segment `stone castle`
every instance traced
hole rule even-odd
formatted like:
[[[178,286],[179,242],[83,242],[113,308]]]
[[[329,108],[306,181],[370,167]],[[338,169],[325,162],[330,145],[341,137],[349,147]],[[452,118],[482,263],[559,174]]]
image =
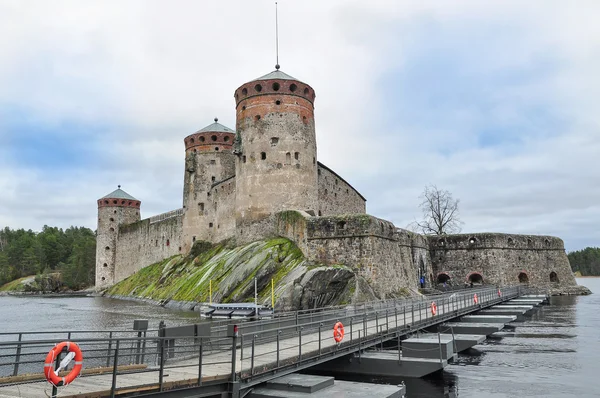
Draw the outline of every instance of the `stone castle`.
[[[228,240],[238,245],[275,236],[283,236],[295,242],[308,259],[323,264],[344,264],[369,281],[377,295],[382,298],[397,294],[401,288],[416,289],[422,276],[428,286],[439,284],[490,283],[501,285],[523,284],[566,291],[576,288],[562,240],[553,237],[492,234],[453,235],[437,237],[425,236],[397,228],[392,223],[366,214],[366,199],[342,177],[318,161],[314,113],[315,91],[311,86],[282,72],[277,65],[275,71],[244,84],[235,91],[236,130],[221,125],[216,118],[213,123],[184,138],[185,164],[182,208],[142,220],[140,214],[141,202],[119,188],[98,201],[96,289],[104,289],[149,265],[175,255],[188,253],[196,241],[220,242]]]

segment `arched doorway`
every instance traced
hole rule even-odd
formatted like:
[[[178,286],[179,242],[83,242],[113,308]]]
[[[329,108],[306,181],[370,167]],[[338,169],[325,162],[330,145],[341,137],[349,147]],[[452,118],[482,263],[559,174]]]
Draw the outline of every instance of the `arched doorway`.
[[[468,276],[468,283],[470,284],[479,285],[483,285],[483,277],[480,273],[474,272]]]
[[[439,274],[438,274],[436,282],[441,285],[444,284],[449,284],[451,279],[449,275],[445,273],[441,273]]]
[[[520,272],[518,276],[519,283],[523,284],[527,284],[529,283],[529,279],[527,273],[523,272]]]
[[[550,280],[550,282],[558,283],[559,281],[558,277],[556,272],[552,271],[549,276]]]

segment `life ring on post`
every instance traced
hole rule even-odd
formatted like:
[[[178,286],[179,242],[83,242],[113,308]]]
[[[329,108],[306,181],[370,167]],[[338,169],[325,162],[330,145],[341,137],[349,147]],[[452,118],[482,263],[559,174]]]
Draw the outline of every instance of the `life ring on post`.
[[[58,387],[67,385],[74,381],[81,371],[83,362],[83,356],[79,347],[76,343],[67,341],[58,344],[47,354],[44,365],[44,374],[48,382]],[[59,367],[55,372],[54,363],[58,355],[65,349],[74,355],[68,354],[61,362]],[[59,371],[66,367],[72,359],[75,359],[75,365],[71,371],[63,378],[58,375]]]
[[[334,340],[338,343],[339,343],[343,340],[345,332],[344,331],[344,327],[342,323],[338,321],[338,322],[335,323],[333,330],[333,334]]]
[[[430,308],[431,306],[431,310],[432,316],[435,316],[437,313],[437,307],[436,302],[432,302]]]
[[[478,304],[478,297],[476,293],[475,293],[473,297],[474,304]]]

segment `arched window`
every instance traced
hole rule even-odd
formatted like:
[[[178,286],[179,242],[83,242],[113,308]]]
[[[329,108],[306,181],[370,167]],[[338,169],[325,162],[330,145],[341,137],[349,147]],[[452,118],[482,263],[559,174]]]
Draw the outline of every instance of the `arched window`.
[[[468,281],[469,283],[482,285],[483,283],[483,277],[480,273],[474,272],[468,276]]]
[[[445,284],[443,283],[449,284],[451,279],[449,275],[445,273],[439,273],[436,280],[437,284]]]
[[[550,282],[557,283],[559,282],[559,280],[558,276],[556,272],[552,271],[549,276],[550,280]]]
[[[530,283],[529,282],[529,279],[527,273],[523,272],[520,272],[518,276],[519,283],[526,284]]]

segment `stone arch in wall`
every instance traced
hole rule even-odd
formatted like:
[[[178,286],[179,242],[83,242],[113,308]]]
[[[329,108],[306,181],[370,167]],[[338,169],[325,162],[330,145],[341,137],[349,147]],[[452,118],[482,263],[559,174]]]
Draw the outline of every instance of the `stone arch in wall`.
[[[475,285],[483,285],[484,283],[483,275],[481,273],[477,272],[471,272],[467,277],[467,282],[471,284],[471,283]]]
[[[519,283],[523,284],[527,284],[529,283],[529,279],[528,275],[525,271],[521,271],[518,275],[518,279]]]
[[[442,272],[437,275],[436,282],[438,284],[442,284],[447,283],[445,284],[450,284],[451,281],[451,277],[447,274],[448,273]]]
[[[550,282],[557,283],[559,282],[559,280],[558,276],[556,272],[552,271],[549,276]]]

